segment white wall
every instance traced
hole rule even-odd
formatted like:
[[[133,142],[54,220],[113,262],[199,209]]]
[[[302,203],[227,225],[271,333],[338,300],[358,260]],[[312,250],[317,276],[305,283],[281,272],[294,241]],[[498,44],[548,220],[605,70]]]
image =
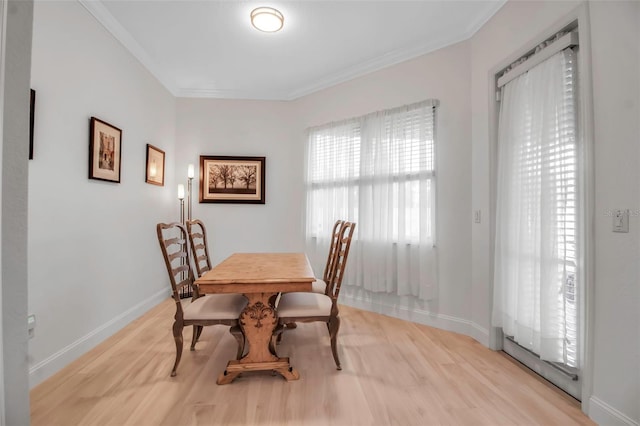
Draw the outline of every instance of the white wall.
[[[34,9],[32,88],[37,91],[34,160],[29,161],[29,312],[36,315],[37,323],[34,337],[29,343],[29,360],[32,386],[36,384],[167,296],[169,285],[155,233],[155,223],[170,219],[173,211],[175,116],[175,100],[79,3],[75,2],[37,2]],[[88,179],[89,120],[92,115],[123,129],[121,183],[117,184]],[[145,159],[147,142],[167,151],[167,166],[164,187],[145,184]]]
[[[1,248],[0,310],[2,321],[0,352],[0,425],[29,425],[29,402],[27,368],[27,329],[25,320],[27,315],[27,242],[26,228],[27,198],[28,117],[29,99],[29,81],[33,3],[29,1],[11,1],[6,3],[0,2],[0,7],[6,7],[0,15],[6,19],[0,26],[1,60],[0,79],[0,160],[2,205],[0,210],[2,243]]]
[[[310,127],[433,98],[441,101],[437,113],[437,139],[436,143],[437,163],[437,242],[439,273],[439,295],[437,299],[426,303],[412,297],[402,297],[370,292],[351,286],[345,286],[341,298],[344,303],[476,336],[481,341],[487,341],[486,330],[476,329],[469,321],[471,301],[471,254],[469,242],[471,235],[471,191],[470,74],[470,42],[463,42],[307,96],[294,102],[295,108],[298,144],[304,144],[304,129]]]
[[[615,208],[628,208],[638,212],[639,196],[638,105],[639,101],[638,32],[640,26],[637,2],[612,2],[590,2],[594,109],[595,151],[595,279],[594,334],[592,366],[593,387],[589,415],[601,424],[638,424],[640,417],[637,406],[640,400],[639,365],[640,356],[639,279],[637,261],[640,256],[640,224],[637,213],[632,217],[628,234],[611,233],[612,219],[605,212]],[[492,214],[490,172],[493,164],[489,134],[490,76],[493,69],[532,43],[577,6],[576,2],[518,2],[508,2],[472,39],[472,82],[471,86],[473,143],[473,207]],[[488,328],[490,321],[491,297],[490,228],[486,222],[473,228],[473,305],[472,320]]]
[[[595,277],[595,312],[593,396],[590,411],[596,421],[609,423],[607,415],[610,407],[624,419],[640,423],[640,276],[637,265],[640,254],[640,126],[640,3],[634,2],[594,2],[590,4],[592,39],[595,143],[595,208],[595,248],[596,252]],[[612,219],[608,212],[617,208],[632,209],[628,234],[612,233]]]
[[[302,173],[302,153],[299,136],[292,132],[291,105],[286,102],[197,99],[179,99],[177,105],[177,126],[176,173],[177,181],[187,183],[187,166],[190,162],[196,166],[196,176],[194,183],[193,218],[201,219],[207,228],[210,254],[213,264],[217,263],[235,252],[298,251],[302,249],[301,177]],[[265,204],[214,204],[198,202],[199,174],[199,155],[265,156],[266,185]],[[177,209],[175,218],[179,219]]]

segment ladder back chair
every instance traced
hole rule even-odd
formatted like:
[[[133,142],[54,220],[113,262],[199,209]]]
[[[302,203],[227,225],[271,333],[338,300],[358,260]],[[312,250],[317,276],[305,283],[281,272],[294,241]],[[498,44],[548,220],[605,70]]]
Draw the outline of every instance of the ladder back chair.
[[[190,259],[187,241],[188,237],[186,228],[182,224],[176,222],[168,224],[162,223],[157,224],[157,236],[171,283],[172,293],[176,306],[175,320],[173,326],[173,332],[176,348],[176,357],[171,373],[172,377],[176,375],[176,371],[181,359],[183,344],[183,337],[182,333],[185,326],[194,326],[191,350],[195,349],[196,340],[199,336],[198,327],[213,325],[223,325],[230,326],[230,332],[238,342],[237,359],[241,357],[244,351],[244,337],[238,323],[238,319],[247,302],[243,296],[236,294],[221,294],[200,296],[197,287],[193,285],[195,279],[190,264]],[[180,298],[180,290],[190,284],[193,288],[193,297],[190,303],[183,305]]]
[[[344,222],[340,228],[338,235],[338,241],[334,255],[333,266],[334,270],[327,284],[326,294],[321,294],[310,292],[298,292],[286,293],[282,295],[277,308],[279,318],[280,330],[284,330],[287,324],[299,322],[314,322],[319,321],[326,322],[330,337],[332,353],[338,370],[342,370],[337,349],[337,336],[340,325],[339,311],[337,302],[340,290],[352,239],[356,224],[351,222]]]
[[[330,246],[322,279],[316,279],[316,281],[312,283],[312,290],[314,293],[325,294],[327,293],[327,283],[329,282],[334,271],[334,263],[336,250],[338,245],[338,241],[340,236],[340,232],[345,221],[341,220],[337,220],[334,225],[332,230]]]
[[[198,278],[211,269],[211,265],[208,248],[206,229],[202,221],[195,219],[186,222],[188,234],[195,267]]]

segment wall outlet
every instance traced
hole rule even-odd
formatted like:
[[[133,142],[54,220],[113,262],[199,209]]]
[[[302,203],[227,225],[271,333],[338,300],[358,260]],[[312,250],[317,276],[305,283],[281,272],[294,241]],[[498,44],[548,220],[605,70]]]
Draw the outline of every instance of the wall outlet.
[[[629,231],[629,210],[623,210],[617,209],[619,210],[613,210],[613,232],[628,233]]]
[[[32,314],[28,316],[28,336],[30,339],[34,337],[35,336],[36,318],[34,314]]]

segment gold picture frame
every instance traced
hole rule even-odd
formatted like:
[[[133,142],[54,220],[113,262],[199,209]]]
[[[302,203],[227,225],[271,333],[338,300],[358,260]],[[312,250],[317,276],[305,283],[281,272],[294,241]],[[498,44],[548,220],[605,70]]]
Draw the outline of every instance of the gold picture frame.
[[[238,203],[265,204],[265,157],[214,156],[200,156],[200,203]]]

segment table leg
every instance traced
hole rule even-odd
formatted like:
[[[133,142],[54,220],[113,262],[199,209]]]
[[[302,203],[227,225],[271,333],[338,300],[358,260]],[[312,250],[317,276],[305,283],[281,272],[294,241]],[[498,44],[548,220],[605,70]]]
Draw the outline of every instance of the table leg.
[[[249,347],[248,353],[242,359],[229,361],[226,370],[218,377],[217,384],[229,384],[241,373],[247,371],[275,371],[289,381],[299,379],[299,373],[289,364],[289,358],[280,358],[270,350],[270,344],[273,332],[277,325],[277,317],[275,309],[269,302],[275,293],[257,293],[244,295],[248,298],[248,303],[241,315],[239,321]]]

